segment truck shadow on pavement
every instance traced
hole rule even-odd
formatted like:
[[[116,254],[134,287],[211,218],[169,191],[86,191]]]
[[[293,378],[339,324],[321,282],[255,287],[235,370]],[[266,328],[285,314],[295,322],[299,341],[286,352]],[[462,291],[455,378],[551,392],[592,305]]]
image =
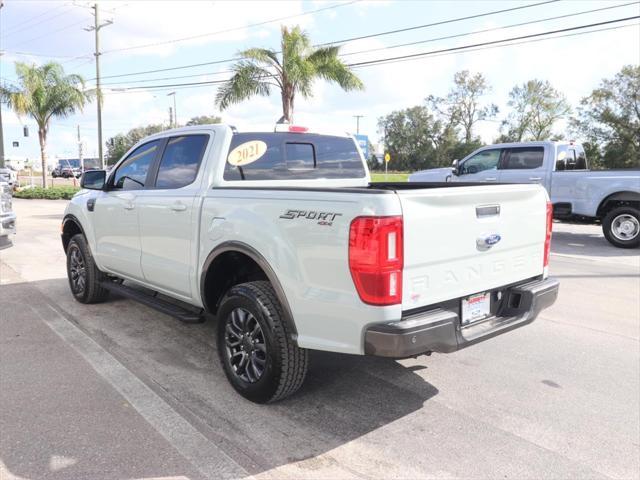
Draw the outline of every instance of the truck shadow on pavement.
[[[9,290],[28,289],[31,302],[37,301],[51,305],[141,380],[210,441],[252,475],[296,462],[300,472],[322,468],[317,462],[332,462],[331,454],[320,459],[310,460],[422,409],[427,401],[439,393],[437,388],[425,381],[426,367],[412,368],[388,359],[310,351],[310,366],[306,382],[297,394],[276,404],[256,405],[240,397],[228,383],[219,363],[215,343],[215,319],[209,318],[204,324],[188,325],[134,302],[115,297],[102,304],[82,305],[71,299],[66,278],[21,284],[3,285],[5,295],[14,296]],[[57,455],[63,446],[64,456],[77,459],[76,468],[82,464],[89,465],[94,460],[86,455],[82,442],[70,437],[75,419],[69,418],[69,427],[51,439],[46,458],[26,460],[18,444],[38,437],[37,426],[30,428],[29,438],[4,439],[0,457],[12,473],[32,478],[42,478],[44,472],[20,468],[23,464],[47,466],[51,455]],[[131,476],[124,462],[111,476],[121,478]],[[127,435],[129,426],[114,423],[110,426],[117,435]],[[84,442],[102,442],[105,438],[89,436]],[[49,471],[50,478],[67,478],[62,470],[59,476]],[[100,416],[100,405],[96,405],[92,415]],[[73,382],[71,378],[62,378],[60,382]],[[151,468],[155,476],[163,472]],[[28,321],[40,322],[35,316]],[[24,402],[35,401],[25,397]],[[38,404],[30,406],[37,411]]]

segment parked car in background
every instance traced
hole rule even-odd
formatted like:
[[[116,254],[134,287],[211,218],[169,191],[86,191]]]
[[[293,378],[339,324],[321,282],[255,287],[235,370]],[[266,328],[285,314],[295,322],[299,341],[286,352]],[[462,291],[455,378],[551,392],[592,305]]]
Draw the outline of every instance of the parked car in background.
[[[12,209],[12,186],[0,179],[0,250],[10,247],[12,244],[12,237],[16,231],[16,215]]]
[[[17,173],[13,170],[9,168],[0,168],[0,182],[7,183],[10,187],[15,188],[17,185]]]
[[[640,246],[640,169],[590,171],[583,146],[574,142],[544,142],[533,142],[498,144],[482,147],[460,161],[454,161],[453,167],[416,172],[409,177],[410,182],[440,181],[451,182],[514,183],[538,183],[546,188],[553,204],[555,218],[567,220],[574,218],[601,224],[606,239],[614,246],[624,248],[635,248]]]
[[[52,172],[52,177],[55,178],[61,177],[62,178],[73,178],[71,177],[79,178],[82,174],[82,170],[78,167],[58,165]]]
[[[449,353],[525,325],[556,300],[559,284],[547,275],[551,234],[551,208],[546,191],[540,186],[439,184],[371,183],[365,160],[353,136],[310,133],[300,127],[280,125],[275,132],[238,132],[227,125],[203,125],[165,131],[139,141],[108,174],[103,170],[85,172],[81,182],[83,189],[69,202],[63,219],[62,236],[71,293],[79,303],[103,301],[109,292],[117,292],[189,322],[201,321],[203,310],[217,315],[218,354],[229,381],[241,395],[255,402],[271,402],[296,392],[306,376],[308,349],[399,358],[434,352]]]

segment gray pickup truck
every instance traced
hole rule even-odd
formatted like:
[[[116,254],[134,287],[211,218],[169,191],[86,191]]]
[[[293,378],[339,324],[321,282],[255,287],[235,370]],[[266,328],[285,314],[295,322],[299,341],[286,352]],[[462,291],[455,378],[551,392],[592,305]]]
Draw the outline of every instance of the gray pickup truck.
[[[602,224],[604,236],[614,246],[624,248],[636,248],[640,246],[640,169],[622,170],[589,171],[583,146],[573,142],[561,142],[541,141],[534,142],[497,144],[480,148],[461,160],[455,160],[452,167],[427,170],[414,173],[409,178],[409,182],[427,182],[450,181],[500,183],[541,183],[547,190],[553,204],[555,218],[566,220],[576,218]]]
[[[16,216],[12,209],[12,186],[0,179],[0,250],[10,247],[12,244],[12,237],[15,232]]]

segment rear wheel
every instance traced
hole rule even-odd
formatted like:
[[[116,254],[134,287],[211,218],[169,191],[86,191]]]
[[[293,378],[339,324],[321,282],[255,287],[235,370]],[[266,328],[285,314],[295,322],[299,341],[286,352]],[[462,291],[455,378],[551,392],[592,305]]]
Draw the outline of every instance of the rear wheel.
[[[76,234],[71,239],[67,247],[67,271],[70,288],[73,295],[76,300],[82,303],[97,303],[105,300],[108,295],[108,291],[101,286],[100,282],[104,279],[104,274],[97,268],[85,238],[82,234]]]
[[[297,347],[291,338],[291,334],[285,321],[282,308],[270,283],[265,281],[256,281],[237,285],[231,288],[222,301],[218,313],[218,331],[217,340],[218,352],[226,375],[231,384],[242,396],[256,403],[274,402],[290,395],[299,389],[305,378],[307,367],[307,351]]]
[[[607,213],[602,223],[603,232],[606,238],[612,245],[622,248],[636,248],[640,246],[640,210],[630,207],[625,207],[616,208]]]

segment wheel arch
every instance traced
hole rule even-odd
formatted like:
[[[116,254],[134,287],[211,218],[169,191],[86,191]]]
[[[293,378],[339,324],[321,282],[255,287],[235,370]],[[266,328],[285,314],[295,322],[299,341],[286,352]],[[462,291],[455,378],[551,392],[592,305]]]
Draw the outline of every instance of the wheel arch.
[[[84,230],[80,222],[77,217],[72,214],[67,214],[63,219],[61,227],[61,238],[64,251],[66,253],[68,245],[70,241],[73,236],[79,233],[83,235],[87,238]]]
[[[297,344],[297,331],[291,310],[283,288],[275,272],[266,259],[255,249],[246,243],[235,241],[228,241],[219,245],[210,252],[203,265],[200,277],[200,293],[203,304],[206,310],[212,313],[216,312],[220,301],[228,289],[237,284],[255,280],[266,280],[270,282],[282,307],[284,315],[284,320],[287,324],[292,340]]]
[[[621,206],[631,206],[640,209],[640,193],[631,191],[618,191],[607,196],[601,201],[597,209],[596,214],[598,218],[602,218],[612,209]]]

